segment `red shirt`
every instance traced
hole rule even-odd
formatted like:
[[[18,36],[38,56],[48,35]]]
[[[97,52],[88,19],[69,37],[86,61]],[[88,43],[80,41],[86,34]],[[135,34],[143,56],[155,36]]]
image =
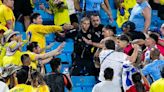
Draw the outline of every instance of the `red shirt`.
[[[158,50],[159,49],[161,54],[164,56],[164,46],[159,45],[158,43],[157,45]],[[162,39],[158,39],[163,42],[164,42],[164,40]]]
[[[135,85],[131,86],[128,90],[125,91],[128,92],[137,92],[136,87],[135,89]],[[148,90],[149,92],[150,87],[148,86],[149,85],[143,84],[147,92]]]

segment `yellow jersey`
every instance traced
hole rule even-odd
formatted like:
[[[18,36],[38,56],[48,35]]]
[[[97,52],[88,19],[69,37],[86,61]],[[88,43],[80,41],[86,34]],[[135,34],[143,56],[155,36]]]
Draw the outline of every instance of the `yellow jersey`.
[[[64,23],[70,24],[70,19],[69,12],[66,0],[63,0],[65,6],[67,6],[67,8],[62,8],[58,9],[56,5],[54,5],[54,0],[49,0],[49,3],[50,9],[54,14],[54,24],[57,25],[61,25],[66,24]]]
[[[150,92],[164,92],[164,78],[162,78],[158,80],[153,83],[150,88]]]
[[[2,5],[2,1],[0,0],[0,5]]]
[[[0,53],[1,51],[0,56],[0,67],[4,66],[3,65],[3,58],[6,54],[6,48],[8,45],[8,43],[6,43],[3,47],[1,44],[0,49],[1,50]]]
[[[163,5],[164,5],[164,0],[160,0],[160,4]]]
[[[7,21],[10,21],[8,20],[12,21],[13,25],[12,23],[13,26],[11,27],[14,28],[15,22],[15,17],[13,12],[11,8],[7,7],[7,6],[2,4],[1,6],[0,4],[0,20],[1,24],[7,27]]]
[[[62,31],[62,27],[61,26],[49,25],[35,24],[31,24],[28,28],[26,32],[27,35],[30,39],[30,42],[38,42],[38,44],[40,47],[42,49],[46,47],[46,42],[45,35],[49,33],[55,32],[59,32]],[[31,34],[30,37],[29,36],[29,32]]]
[[[50,92],[49,89],[50,88],[46,85],[39,85],[39,87],[35,88],[34,87],[35,92]]]
[[[4,56],[3,59],[3,67],[4,67],[9,64],[12,64],[20,66],[22,65],[21,59],[22,51],[21,53],[18,49],[18,51],[16,51],[14,55],[10,56]]]
[[[124,2],[122,4],[123,7],[127,10],[131,8],[131,9],[137,4],[136,0],[124,0]]]
[[[34,91],[33,87],[29,85],[23,84],[19,84],[17,85],[9,91],[12,92],[37,92],[35,91]]]

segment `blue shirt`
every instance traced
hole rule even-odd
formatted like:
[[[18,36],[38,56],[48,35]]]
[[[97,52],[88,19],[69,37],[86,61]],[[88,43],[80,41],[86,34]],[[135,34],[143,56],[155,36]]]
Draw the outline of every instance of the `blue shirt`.
[[[145,76],[150,74],[150,75],[153,79],[153,81],[155,81],[159,79],[160,78],[161,78],[160,70],[161,70],[163,66],[164,68],[164,60],[154,60],[153,62],[145,66],[142,70],[142,72]]]
[[[84,6],[86,2],[86,11],[100,11],[101,7],[101,3],[102,4],[105,2],[103,0],[80,0],[80,6],[84,11]]]
[[[144,17],[142,11],[143,13],[143,11],[146,7],[150,7],[150,6],[147,1],[145,1],[140,4],[136,4],[132,10],[131,13],[129,21],[131,21],[135,23],[136,27],[136,31],[143,31],[144,29],[145,18]]]

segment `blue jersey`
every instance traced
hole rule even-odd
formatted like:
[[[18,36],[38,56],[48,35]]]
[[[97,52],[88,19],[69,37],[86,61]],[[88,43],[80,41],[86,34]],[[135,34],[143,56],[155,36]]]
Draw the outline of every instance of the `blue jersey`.
[[[105,2],[102,0],[80,0],[80,6],[83,10],[86,9],[86,11],[100,11],[101,7],[101,3],[102,4]],[[86,8],[85,6],[86,3]]]

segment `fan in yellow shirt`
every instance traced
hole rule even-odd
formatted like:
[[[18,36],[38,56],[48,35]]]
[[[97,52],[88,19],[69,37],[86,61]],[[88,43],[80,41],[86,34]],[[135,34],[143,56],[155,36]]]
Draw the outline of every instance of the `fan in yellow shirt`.
[[[63,27],[59,26],[51,25],[42,25],[43,20],[42,19],[41,15],[38,13],[34,13],[31,17],[31,21],[34,23],[30,24],[30,25],[27,30],[27,32],[26,30],[27,36],[30,42],[38,42],[38,46],[39,45],[41,49],[45,48],[46,44],[45,35],[50,33],[57,32],[61,32],[62,30],[66,30],[73,29],[73,26],[72,25],[68,25],[68,24],[63,25]]]
[[[2,60],[4,55],[3,52],[5,51],[3,51],[5,48],[4,43],[3,39],[4,41],[3,37],[4,37],[3,33],[8,30],[7,29],[5,26],[4,26],[0,24],[0,40],[1,40],[0,44],[1,42],[0,47],[0,67],[2,67]]]
[[[33,86],[36,92],[50,92],[49,89],[49,88],[46,84],[43,78],[43,77],[40,72],[34,71],[33,71],[31,75],[32,81]]]
[[[32,66],[32,69],[36,70],[38,65],[38,64],[40,61],[40,64],[44,65],[45,64],[49,62],[52,58],[52,57],[57,55],[61,53],[61,51],[65,44],[65,42],[64,42],[60,45],[54,50],[47,53],[41,54],[40,53],[40,49],[37,42],[32,42],[27,45],[27,50],[29,51],[25,52],[24,53],[24,54],[28,54],[31,60],[30,66]],[[23,57],[21,61],[23,62],[24,61]],[[39,60],[39,62],[37,61]]]
[[[14,6],[13,7],[14,1],[15,0],[3,0],[3,4],[1,5],[0,6],[0,23],[5,26],[9,29],[14,29],[15,21],[15,17],[12,10]]]
[[[136,4],[136,0],[123,0],[123,2],[119,2],[119,6],[120,5],[118,9],[117,10],[117,20],[116,20],[119,28],[120,27],[121,27],[124,22],[128,21],[130,14],[129,10],[133,8],[137,3]],[[124,12],[124,13],[123,14],[123,12]]]
[[[11,41],[8,45],[6,51],[6,56],[3,57],[3,66],[5,66],[9,64],[13,64],[19,66],[21,66],[22,65],[21,58],[20,58],[22,54],[22,52],[20,50],[21,45],[22,47],[22,43],[19,43],[15,41]]]
[[[30,78],[27,76],[31,76],[32,75],[28,73],[27,74],[25,70],[21,69],[17,72],[16,76],[17,74],[18,84],[19,85],[17,85],[9,91],[12,92],[35,92],[33,87],[30,85],[26,85],[26,81]]]
[[[54,24],[57,25],[62,25],[66,23],[70,24],[70,19],[69,12],[66,0],[59,0],[56,2],[53,1],[55,0],[49,0],[49,3],[50,9],[54,14],[55,15],[54,18]]]
[[[0,56],[0,66],[4,65],[3,64],[3,58],[6,54],[6,48],[7,48],[9,43],[12,41],[19,41],[19,40],[21,36],[17,35],[18,33],[19,35],[19,32],[10,30],[9,30],[5,31],[5,33],[3,35],[3,39],[2,37],[3,41],[1,42],[4,42],[0,44],[2,45]]]
[[[163,77],[153,83],[150,88],[150,92],[164,92],[164,66],[161,71],[161,77]]]

